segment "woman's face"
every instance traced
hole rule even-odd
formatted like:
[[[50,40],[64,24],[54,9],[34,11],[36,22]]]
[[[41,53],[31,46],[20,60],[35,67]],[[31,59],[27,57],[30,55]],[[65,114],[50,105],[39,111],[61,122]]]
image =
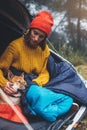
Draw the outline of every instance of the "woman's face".
[[[28,42],[29,47],[31,47],[33,49],[37,48],[38,45],[45,39],[46,35],[44,32],[38,29],[31,29],[30,33],[29,34],[29,42],[28,40],[29,44]]]

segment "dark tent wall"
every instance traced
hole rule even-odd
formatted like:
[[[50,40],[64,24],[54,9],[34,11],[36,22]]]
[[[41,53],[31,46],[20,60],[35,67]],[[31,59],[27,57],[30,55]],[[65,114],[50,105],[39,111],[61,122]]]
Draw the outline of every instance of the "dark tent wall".
[[[31,17],[29,13],[25,7],[17,0],[0,0],[0,55],[1,55],[9,43],[10,42],[15,39],[22,35],[28,27],[31,20]]]

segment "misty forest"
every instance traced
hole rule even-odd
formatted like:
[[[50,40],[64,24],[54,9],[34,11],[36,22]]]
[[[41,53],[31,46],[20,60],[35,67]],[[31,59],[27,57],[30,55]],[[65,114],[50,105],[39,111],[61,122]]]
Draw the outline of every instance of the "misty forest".
[[[24,4],[28,10],[30,14],[34,17],[39,11],[43,10],[47,10],[51,12],[53,16],[54,20],[54,26],[52,32],[49,37],[50,45],[51,48],[55,51],[63,56],[75,65],[83,64],[87,62],[87,26],[87,0],[62,0],[64,1],[58,0],[20,0],[22,4]]]

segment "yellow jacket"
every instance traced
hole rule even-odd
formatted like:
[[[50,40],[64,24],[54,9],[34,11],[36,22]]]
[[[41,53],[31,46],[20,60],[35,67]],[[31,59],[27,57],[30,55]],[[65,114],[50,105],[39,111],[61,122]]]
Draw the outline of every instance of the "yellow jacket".
[[[17,39],[10,43],[9,45],[3,54],[0,58],[0,86],[3,87],[5,86],[6,82],[8,82],[8,81],[4,76],[4,72],[8,70],[10,67],[10,66],[14,67],[19,70],[23,71],[27,73],[31,73],[33,71],[38,74],[38,77],[35,79],[32,80],[37,83],[37,84],[42,86],[48,82],[49,80],[49,74],[46,68],[48,58],[50,54],[50,52],[48,47],[46,44],[46,47],[44,51],[42,51],[42,50],[38,45],[37,49],[32,49],[27,46],[24,42],[24,37],[21,37]]]

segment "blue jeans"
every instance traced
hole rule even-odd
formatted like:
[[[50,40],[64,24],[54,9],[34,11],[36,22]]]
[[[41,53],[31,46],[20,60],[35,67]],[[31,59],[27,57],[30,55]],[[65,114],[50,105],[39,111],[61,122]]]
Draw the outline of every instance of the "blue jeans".
[[[73,101],[73,99],[72,98],[66,95],[61,93],[57,93],[43,87],[41,87],[37,85],[31,85],[31,86],[28,91],[27,90],[26,97],[28,102],[28,106],[29,110],[33,113],[32,114],[41,116],[42,117],[46,120],[49,121],[55,121],[57,118],[58,117],[66,113],[67,112],[68,112],[72,105]]]

